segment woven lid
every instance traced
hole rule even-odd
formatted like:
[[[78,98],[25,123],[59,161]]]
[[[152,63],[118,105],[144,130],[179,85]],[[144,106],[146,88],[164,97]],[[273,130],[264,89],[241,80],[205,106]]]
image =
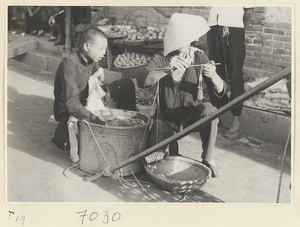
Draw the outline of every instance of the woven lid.
[[[171,52],[190,45],[190,43],[196,40],[205,34],[210,29],[205,19],[200,16],[185,14],[178,13],[174,13],[171,18],[166,29],[164,37],[164,56],[167,56]]]

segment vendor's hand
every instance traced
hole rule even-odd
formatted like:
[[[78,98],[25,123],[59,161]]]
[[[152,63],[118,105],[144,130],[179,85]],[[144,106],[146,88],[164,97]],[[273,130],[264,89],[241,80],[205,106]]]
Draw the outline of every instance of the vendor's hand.
[[[51,15],[48,21],[49,24],[51,25],[55,23],[54,17],[52,16]],[[53,21],[54,19],[54,23]]]
[[[93,119],[92,123],[103,125],[105,125],[105,122],[101,120],[97,117]]]
[[[220,76],[216,73],[216,68],[214,64],[214,61],[211,61],[212,64],[207,64],[203,66],[203,72],[205,76],[211,79],[214,89],[217,93],[220,93],[224,88],[224,83]]]
[[[214,65],[214,61],[211,61],[211,64],[205,64],[203,67],[203,72],[205,76],[212,79],[213,77],[217,75],[216,72],[216,66]]]
[[[178,55],[173,57],[172,57],[169,65],[171,68],[175,70],[176,69],[180,71],[184,71],[189,67],[191,63],[190,60],[189,60],[182,56]]]

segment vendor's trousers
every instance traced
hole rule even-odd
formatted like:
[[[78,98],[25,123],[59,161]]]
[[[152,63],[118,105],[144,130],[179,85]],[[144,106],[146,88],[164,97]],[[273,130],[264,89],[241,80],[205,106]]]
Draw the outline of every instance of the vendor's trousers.
[[[214,150],[217,134],[218,128],[218,124],[219,120],[216,119],[196,130],[194,130],[199,132],[200,138],[202,142],[202,154],[201,156],[203,160],[207,160],[209,161],[213,159],[214,155]],[[169,116],[173,113],[171,111],[170,114],[162,116],[164,120],[159,120],[155,120],[150,131],[147,143],[147,147],[151,147],[173,135],[174,135],[174,131],[170,125],[170,123],[176,123],[171,121],[171,119],[174,119],[174,116]],[[184,123],[184,128],[209,115],[213,113],[217,109],[210,103],[204,103],[197,106],[186,107],[181,110],[183,111],[174,111],[173,115],[174,114],[182,114],[181,118]],[[163,148],[164,150],[167,146]],[[165,120],[169,122],[163,121]]]
[[[222,64],[216,67],[217,74],[221,76],[223,80],[226,80],[226,75],[230,81],[231,87],[231,93],[230,98],[226,95],[222,98],[213,97],[211,101],[213,105],[219,108],[224,105],[231,100],[239,96],[244,93],[243,67],[245,56],[245,39],[244,28],[237,28],[229,27],[229,30],[224,29],[225,27],[216,25],[218,26],[212,26],[210,30],[207,34],[207,40],[210,60],[212,60],[217,63],[221,63]],[[242,103],[231,110],[232,114],[235,116],[240,116],[242,109]]]

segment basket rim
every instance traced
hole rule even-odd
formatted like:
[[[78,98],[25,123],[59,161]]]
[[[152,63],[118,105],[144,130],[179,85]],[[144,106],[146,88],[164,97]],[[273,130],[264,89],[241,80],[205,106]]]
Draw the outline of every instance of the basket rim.
[[[120,69],[133,69],[144,66],[148,64],[148,62],[147,62],[143,64],[137,65],[130,67],[125,67],[117,66],[115,63],[118,56],[117,56],[113,63],[114,63],[114,66]],[[123,53],[133,53],[143,55],[147,58],[151,56],[150,55],[138,52],[132,51],[127,51]]]
[[[151,40],[147,38],[146,40],[151,43],[156,43],[163,42],[163,39],[151,39]]]
[[[134,69],[147,65],[147,63],[141,64],[142,65],[137,65],[130,67],[121,67],[116,65],[114,60],[114,63],[115,67],[119,68],[120,69]]]
[[[160,176],[151,171],[150,170],[148,166],[150,166],[155,164],[157,163],[151,163],[149,164],[144,165],[144,168],[147,173],[158,180],[160,180],[166,183],[172,184],[176,183],[176,184],[180,183],[182,184],[191,182],[191,180],[184,180],[186,181],[170,179],[164,176]],[[211,169],[207,167],[207,166],[196,160],[181,156],[169,156],[168,159],[168,161],[170,161],[178,159],[183,161],[188,162],[195,164],[200,167],[206,170],[207,170],[208,174],[206,179],[202,179],[205,180],[210,179],[212,174]],[[192,180],[193,183],[199,180]],[[163,159],[162,163],[164,161]]]
[[[115,38],[118,39],[122,39],[128,36],[128,34],[118,35],[111,35],[113,34],[108,32],[104,34],[106,35],[106,37],[111,39]]]

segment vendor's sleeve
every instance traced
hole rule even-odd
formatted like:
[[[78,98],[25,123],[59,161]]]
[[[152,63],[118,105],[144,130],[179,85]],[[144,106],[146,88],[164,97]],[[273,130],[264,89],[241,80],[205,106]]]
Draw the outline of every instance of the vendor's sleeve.
[[[89,111],[84,107],[80,101],[79,95],[80,91],[77,84],[77,80],[83,79],[81,78],[76,78],[78,71],[76,67],[70,60],[66,59],[65,60],[63,70],[63,81],[64,85],[63,87],[65,96],[66,104],[69,114],[77,118],[78,119],[82,119],[93,122],[93,120],[97,117]]]
[[[161,53],[157,53],[159,54],[155,54],[153,57],[143,69],[143,70],[137,78],[137,82],[138,86],[143,88],[145,85],[145,81],[149,73],[150,72],[155,70],[159,68],[162,68],[168,66],[169,63],[167,62],[166,58],[163,57]]]

